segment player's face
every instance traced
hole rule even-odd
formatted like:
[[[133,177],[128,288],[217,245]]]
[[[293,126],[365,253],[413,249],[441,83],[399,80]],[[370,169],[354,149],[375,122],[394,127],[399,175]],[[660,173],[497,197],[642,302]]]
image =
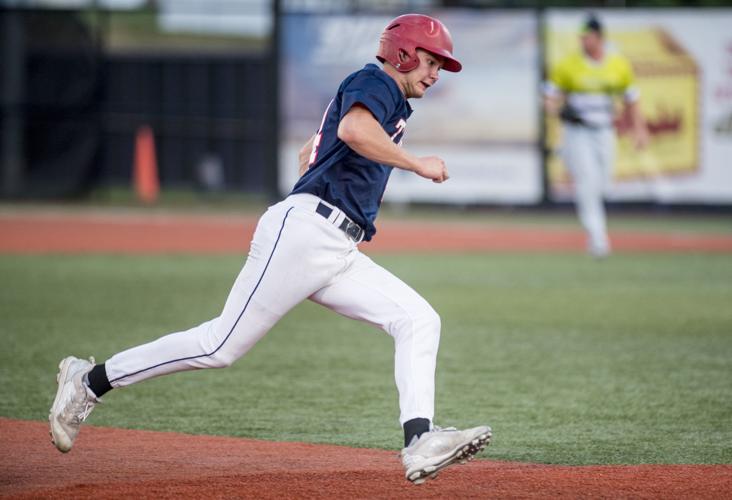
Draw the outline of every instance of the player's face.
[[[581,42],[584,52],[590,56],[594,56],[598,54],[602,49],[603,43],[603,39],[601,35],[595,31],[587,31],[581,35]]]
[[[408,98],[419,98],[423,97],[426,91],[438,81],[439,77],[439,72],[442,68],[444,62],[443,58],[420,49],[417,49],[417,53],[420,63],[418,67],[406,74],[405,89],[405,96]]]

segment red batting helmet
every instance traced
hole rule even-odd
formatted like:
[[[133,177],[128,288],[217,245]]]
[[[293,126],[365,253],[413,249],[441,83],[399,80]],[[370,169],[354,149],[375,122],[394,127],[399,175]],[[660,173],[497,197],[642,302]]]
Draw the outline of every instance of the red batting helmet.
[[[444,58],[443,70],[454,72],[459,72],[462,68],[462,64],[452,56],[453,45],[450,33],[443,23],[436,19],[425,15],[415,14],[406,14],[393,19],[382,32],[379,49],[376,56],[381,62],[388,62],[400,72],[408,72],[416,68],[420,64],[415,50],[419,48]],[[401,61],[399,57],[400,50],[404,50],[410,58],[405,62]]]

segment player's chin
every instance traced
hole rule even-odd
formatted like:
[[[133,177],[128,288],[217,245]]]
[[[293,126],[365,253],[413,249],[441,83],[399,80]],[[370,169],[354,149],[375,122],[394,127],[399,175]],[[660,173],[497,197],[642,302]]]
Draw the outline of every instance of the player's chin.
[[[428,87],[424,86],[420,84],[415,87],[414,92],[412,97],[417,98],[422,98],[425,94],[427,91]]]

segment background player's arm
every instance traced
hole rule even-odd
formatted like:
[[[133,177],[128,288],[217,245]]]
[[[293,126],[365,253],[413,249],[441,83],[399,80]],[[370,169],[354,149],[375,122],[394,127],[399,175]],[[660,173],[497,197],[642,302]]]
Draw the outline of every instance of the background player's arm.
[[[563,61],[551,68],[549,77],[545,82],[543,86],[543,103],[546,113],[551,116],[559,116],[561,109],[565,102],[566,98],[566,90],[568,87],[568,77],[566,68],[565,67],[567,62]]]
[[[630,122],[630,128],[635,148],[639,150],[646,147],[650,139],[644,118],[640,109],[639,101],[637,99],[632,101],[625,101],[625,112],[629,118]]]
[[[649,143],[649,134],[640,108],[639,99],[639,91],[635,84],[635,76],[631,64],[627,59],[623,58],[620,65],[621,71],[621,79],[624,89],[624,111],[630,122],[630,132],[634,145],[637,150],[643,149]]]
[[[421,176],[440,183],[448,179],[449,177],[443,160],[436,156],[416,157],[394,143],[384,130],[381,125],[366,108],[358,105],[352,107],[340,121],[337,133],[339,138],[357,153],[375,162],[414,172]]]
[[[544,94],[544,107],[547,114],[551,116],[558,116],[564,101],[563,95],[559,93],[553,94]]]
[[[316,135],[313,135],[305,144],[301,149],[298,156],[299,164],[299,176],[301,176],[306,172],[309,167],[310,160],[310,156],[312,151],[313,145]]]

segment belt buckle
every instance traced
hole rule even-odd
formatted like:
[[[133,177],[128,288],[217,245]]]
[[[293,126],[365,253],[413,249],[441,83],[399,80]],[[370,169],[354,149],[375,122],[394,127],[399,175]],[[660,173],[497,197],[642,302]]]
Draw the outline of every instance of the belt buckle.
[[[359,242],[363,232],[361,228],[355,223],[349,220],[345,229],[346,234],[353,240],[356,242]]]

